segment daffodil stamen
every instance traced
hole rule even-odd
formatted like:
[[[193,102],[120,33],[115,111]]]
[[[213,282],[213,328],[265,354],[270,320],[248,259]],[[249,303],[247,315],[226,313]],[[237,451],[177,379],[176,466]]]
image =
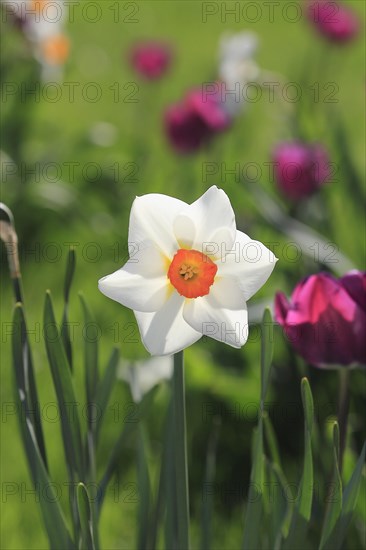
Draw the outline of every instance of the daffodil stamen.
[[[193,278],[199,272],[197,268],[189,265],[190,266],[188,266],[184,264],[181,267],[180,271],[179,269],[179,274],[186,280]]]

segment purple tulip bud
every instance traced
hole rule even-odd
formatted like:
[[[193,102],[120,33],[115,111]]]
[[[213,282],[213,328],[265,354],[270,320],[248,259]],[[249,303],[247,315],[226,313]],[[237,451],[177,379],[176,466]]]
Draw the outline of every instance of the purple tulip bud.
[[[304,198],[314,193],[325,183],[329,180],[330,174],[330,163],[328,153],[321,144],[308,144],[297,142],[290,142],[288,143],[282,143],[276,147],[273,154],[274,170],[275,179],[280,190],[284,195],[291,200],[296,200]]]
[[[5,11],[3,21],[9,21],[13,26],[21,31],[25,31],[27,26],[26,13],[26,3],[21,4],[20,2],[11,2],[7,1],[2,3]]]
[[[230,117],[225,111],[223,106],[217,95],[206,95],[203,90],[193,90],[187,94],[183,101],[168,108],[165,114],[165,127],[167,135],[174,149],[179,153],[191,153],[197,150],[215,134],[227,128],[231,121]]]
[[[171,49],[166,44],[155,42],[149,42],[145,43],[141,43],[135,46],[132,50],[130,56],[131,63],[136,72],[149,80],[155,80],[161,78],[167,71],[171,65],[172,55]]]
[[[276,293],[275,304],[275,317],[278,323],[282,326],[287,337],[297,352],[312,365],[323,368],[333,368],[339,366],[366,366],[366,272],[352,271],[338,280],[326,272],[306,277],[296,287],[289,302],[282,292]]]
[[[345,43],[351,40],[358,34],[359,28],[359,21],[353,11],[342,4],[334,1],[322,0],[319,0],[310,2],[307,12],[308,18],[322,36],[335,43]]]

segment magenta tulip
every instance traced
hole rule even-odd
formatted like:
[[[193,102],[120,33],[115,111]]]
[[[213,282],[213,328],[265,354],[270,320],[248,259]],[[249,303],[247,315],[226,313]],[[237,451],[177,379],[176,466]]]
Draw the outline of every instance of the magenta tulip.
[[[172,57],[171,50],[166,44],[155,42],[148,42],[146,43],[140,43],[133,48],[131,52],[131,64],[137,73],[149,80],[155,80],[161,78],[166,73],[170,66]]]
[[[351,40],[358,34],[359,28],[359,23],[358,19],[352,10],[344,5],[334,1],[320,0],[310,2],[307,12],[308,18],[315,27],[319,33],[329,40],[336,43],[345,43]]]
[[[326,273],[315,274],[303,279],[296,287],[289,302],[282,292],[276,293],[275,304],[275,317],[278,323],[282,326],[287,337],[295,349],[306,361],[315,366],[323,368],[332,368],[340,366],[353,366],[366,365],[366,272],[351,271],[339,280]]]
[[[187,94],[183,101],[173,105],[168,108],[165,114],[165,127],[167,135],[174,149],[180,153],[191,153],[197,150],[204,144],[208,142],[213,135],[227,128],[231,120],[217,96],[208,95],[202,90],[193,90]]]
[[[298,200],[309,196],[315,192],[330,179],[330,163],[328,153],[322,145],[318,144],[308,144],[297,142],[286,142],[277,146],[273,153],[274,173],[276,182],[280,190],[284,196],[291,200]]]

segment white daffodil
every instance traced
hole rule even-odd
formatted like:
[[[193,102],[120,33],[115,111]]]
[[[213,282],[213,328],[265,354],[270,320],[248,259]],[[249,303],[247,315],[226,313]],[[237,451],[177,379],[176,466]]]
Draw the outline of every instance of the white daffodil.
[[[258,39],[255,33],[248,31],[232,34],[224,34],[220,42],[219,57],[219,76],[225,86],[226,91],[225,98],[225,107],[231,116],[235,116],[245,103],[246,91],[249,83],[257,81],[260,74],[260,70],[254,59],[258,46]]]
[[[238,348],[246,342],[248,334],[248,320],[246,302],[266,281],[273,270],[276,260],[272,252],[259,242],[251,240],[247,235],[237,230],[234,213],[229,199],[223,191],[214,186],[191,205],[180,200],[161,194],[149,194],[135,199],[131,210],[128,239],[135,252],[121,269],[99,280],[99,289],[108,297],[134,310],[144,345],[152,355],[166,355],[175,353],[198,341],[203,334]]]

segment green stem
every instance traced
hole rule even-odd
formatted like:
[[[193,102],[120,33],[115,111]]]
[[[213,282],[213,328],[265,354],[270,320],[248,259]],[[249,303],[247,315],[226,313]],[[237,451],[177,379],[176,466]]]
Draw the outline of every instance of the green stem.
[[[185,395],[183,351],[174,354],[173,393],[174,397],[175,449],[175,469],[176,491],[177,498],[176,502],[177,508],[178,527],[177,546],[178,550],[189,550],[189,503],[188,480],[187,450],[186,433]]]
[[[221,421],[220,417],[214,417],[211,432],[209,439],[206,458],[205,487],[212,487],[215,479],[216,463],[216,455],[220,429],[221,427]],[[213,495],[210,493],[203,498],[201,525],[202,523],[202,530],[201,549],[205,550],[212,547],[212,527],[213,505]]]
[[[349,393],[349,386],[350,370],[344,367],[339,370],[339,393],[338,416],[339,429],[340,433],[339,464],[339,469],[342,473],[343,457],[345,449],[346,444],[347,432],[347,425],[349,409],[350,398]]]

